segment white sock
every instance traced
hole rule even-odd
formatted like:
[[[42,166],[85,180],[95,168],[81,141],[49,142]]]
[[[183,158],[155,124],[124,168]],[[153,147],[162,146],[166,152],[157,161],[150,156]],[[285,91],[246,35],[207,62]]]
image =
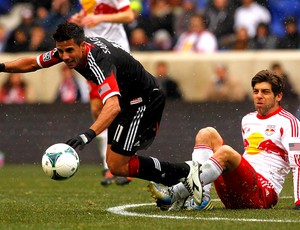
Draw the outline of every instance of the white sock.
[[[223,170],[222,166],[219,163],[215,158],[211,157],[207,160],[207,161],[203,163],[200,169],[201,169],[200,178],[202,184],[205,185],[209,184],[216,180],[221,174]]]
[[[106,133],[107,131],[106,130],[104,131],[98,135],[96,137],[98,148],[100,155],[101,161],[102,159],[103,168],[104,170],[108,170],[108,167],[106,161],[107,142],[107,133]]]
[[[205,145],[195,145],[194,150],[192,154],[192,160],[197,162],[202,165],[205,162],[213,155],[213,151],[212,150],[209,146]],[[210,198],[211,183],[210,183],[203,186],[203,201],[208,201]]]
[[[170,188],[173,193],[173,196],[171,202],[173,202],[179,199],[184,199],[191,195],[190,194],[189,192],[183,184],[184,183],[179,183],[175,185]]]
[[[209,147],[205,145],[196,145],[192,154],[192,160],[195,161],[196,161],[201,164],[208,160],[213,154],[213,152],[210,147]],[[179,183],[171,187],[171,189],[173,192],[174,196],[172,197],[172,201],[179,199],[183,199],[189,196],[190,194],[186,188],[182,183]],[[209,200],[210,196],[210,194],[211,184],[208,184],[203,187],[203,201]]]

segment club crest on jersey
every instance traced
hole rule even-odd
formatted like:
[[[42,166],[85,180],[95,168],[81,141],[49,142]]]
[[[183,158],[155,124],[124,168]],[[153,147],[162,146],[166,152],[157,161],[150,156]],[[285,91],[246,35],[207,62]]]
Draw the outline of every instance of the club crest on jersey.
[[[265,130],[265,135],[270,136],[274,134],[275,132],[275,125],[267,125],[266,129]]]
[[[46,62],[51,60],[51,52],[50,54],[51,51],[48,52],[43,55],[43,61]]]

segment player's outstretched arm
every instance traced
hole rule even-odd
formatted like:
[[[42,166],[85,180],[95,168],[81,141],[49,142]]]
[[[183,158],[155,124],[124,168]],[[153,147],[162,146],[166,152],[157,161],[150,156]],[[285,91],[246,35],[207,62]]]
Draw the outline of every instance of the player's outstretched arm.
[[[37,70],[41,68],[38,64],[36,58],[37,57],[26,57],[18,59],[10,62],[0,63],[0,72],[8,72],[21,73],[32,72]]]

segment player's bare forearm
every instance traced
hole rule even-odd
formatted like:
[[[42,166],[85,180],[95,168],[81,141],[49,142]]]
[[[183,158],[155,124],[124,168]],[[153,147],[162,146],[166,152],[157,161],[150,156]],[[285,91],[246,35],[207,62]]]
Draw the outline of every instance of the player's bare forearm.
[[[97,135],[104,131],[105,129],[109,127],[109,126],[119,113],[121,110],[119,103],[119,101],[118,96],[113,96],[106,101],[98,117],[95,122],[94,122],[90,128],[90,129],[94,130]]]
[[[94,26],[101,23],[105,22],[112,23],[129,23],[133,21],[135,16],[134,15],[133,11],[130,9],[127,10],[122,12],[121,12],[110,14],[104,14],[92,15],[88,15],[81,20],[83,21],[81,21],[84,26]]]
[[[40,67],[37,62],[36,57],[26,57],[18,59],[17,59],[13,61],[3,63],[4,65],[4,69],[1,71],[4,72],[17,73],[21,73],[32,72],[37,70],[41,68]]]
[[[105,22],[118,23],[129,23],[133,21],[135,16],[134,15],[133,11],[130,9],[127,10],[122,12],[119,12],[115,14],[105,14],[101,16],[107,16]]]

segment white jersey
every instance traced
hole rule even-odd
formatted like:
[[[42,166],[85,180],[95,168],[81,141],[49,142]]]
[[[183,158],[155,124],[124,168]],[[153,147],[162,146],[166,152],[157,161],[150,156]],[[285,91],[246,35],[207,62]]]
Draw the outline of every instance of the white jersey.
[[[126,33],[124,27],[122,23],[112,23],[108,22],[106,23],[101,23],[93,27],[85,27],[84,29],[86,37],[102,37],[108,40],[118,43],[124,49],[128,52],[130,52],[130,49]],[[92,13],[96,15],[99,14],[108,14],[117,13],[126,10],[130,7],[130,0],[90,0],[88,1],[84,0],[80,0],[83,9],[89,9],[92,4],[93,11]],[[88,4],[87,8],[84,4]],[[90,11],[85,13],[91,13]]]
[[[175,51],[188,52],[194,52],[211,53],[216,51],[218,47],[217,46],[217,40],[215,36],[211,32],[207,31],[202,31],[204,32],[198,33],[185,32],[180,35],[176,44],[174,48]]]
[[[262,116],[255,112],[247,114],[242,120],[242,131],[245,151],[243,155],[246,160],[251,164],[256,171],[267,179],[273,184],[274,188],[278,195],[281,192],[283,184],[288,173],[292,168],[293,174],[294,194],[295,202],[300,202],[300,153],[299,120],[281,107],[277,111],[267,116]]]

